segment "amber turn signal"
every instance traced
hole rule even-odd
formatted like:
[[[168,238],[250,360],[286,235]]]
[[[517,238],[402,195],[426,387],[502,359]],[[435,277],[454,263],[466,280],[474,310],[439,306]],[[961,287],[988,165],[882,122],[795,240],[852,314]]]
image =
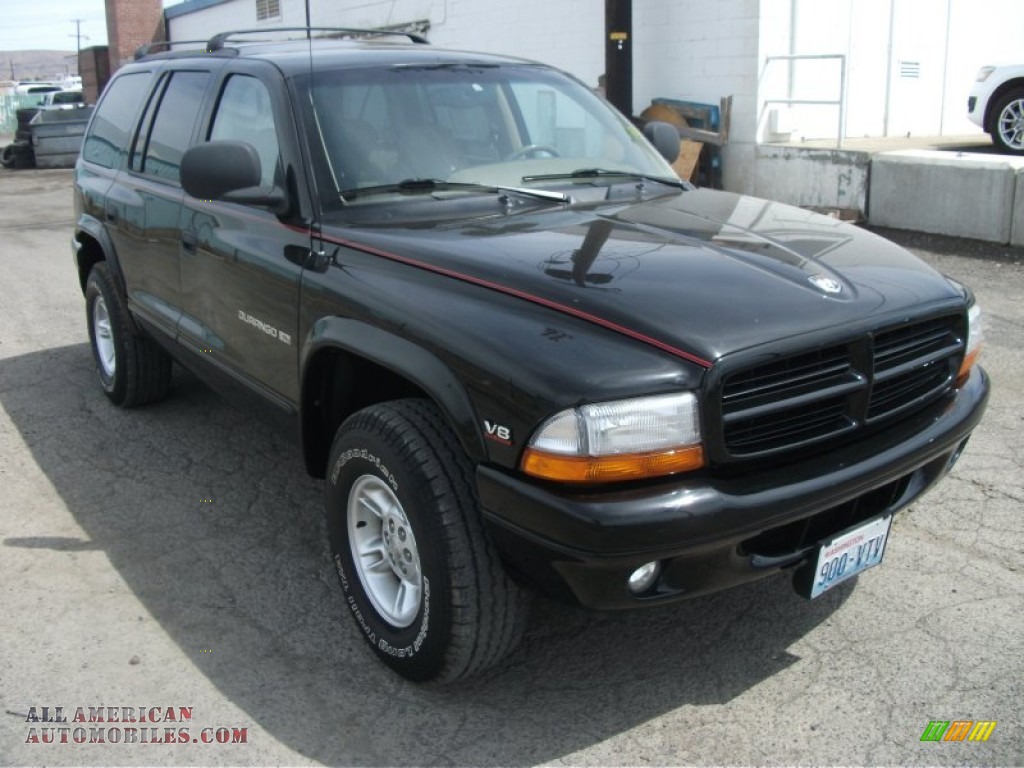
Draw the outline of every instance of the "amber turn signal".
[[[700,445],[671,450],[642,453],[611,455],[598,457],[559,455],[527,447],[521,465],[524,472],[534,477],[553,481],[578,484],[595,484],[636,480],[691,471],[704,466],[704,454]]]

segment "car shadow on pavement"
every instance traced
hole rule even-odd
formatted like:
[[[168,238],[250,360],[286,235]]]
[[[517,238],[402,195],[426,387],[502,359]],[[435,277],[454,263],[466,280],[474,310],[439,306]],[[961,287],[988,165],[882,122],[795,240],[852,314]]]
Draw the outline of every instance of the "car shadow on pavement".
[[[2,547],[47,548],[70,553],[99,548],[152,617],[210,682],[277,740],[308,758],[330,764],[424,764],[500,765],[548,762],[592,746],[679,707],[723,704],[801,660],[786,649],[829,616],[854,588],[845,584],[812,603],[797,597],[781,577],[689,602],[637,612],[598,614],[537,599],[524,643],[505,663],[479,678],[450,687],[417,686],[400,680],[373,658],[344,610],[328,554],[322,515],[322,485],[306,476],[299,450],[268,427],[225,402],[187,374],[177,373],[170,399],[159,405],[127,412],[112,407],[97,387],[87,344],[79,344],[6,359],[0,367],[0,402],[40,466],[88,538],[49,537],[44,525],[35,535],[2,540]]]

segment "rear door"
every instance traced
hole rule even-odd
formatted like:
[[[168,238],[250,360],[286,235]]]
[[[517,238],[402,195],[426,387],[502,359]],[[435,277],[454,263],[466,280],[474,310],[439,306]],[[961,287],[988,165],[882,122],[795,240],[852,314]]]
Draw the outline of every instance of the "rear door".
[[[127,168],[108,195],[106,216],[116,233],[116,244],[127,287],[128,300],[134,314],[168,335],[174,335],[181,312],[182,299],[179,268],[180,240],[178,225],[183,193],[180,183],[180,160],[193,139],[199,115],[212,79],[211,71],[204,69],[183,69],[164,73],[150,97],[130,149]]]
[[[90,123],[75,170],[76,211],[80,227],[95,232],[101,227],[114,244],[114,259],[118,257],[122,240],[118,231],[119,218],[124,211],[123,194],[111,193],[112,186],[125,164],[137,116],[146,100],[154,75],[149,71],[135,71],[121,74],[113,80],[105,91]]]

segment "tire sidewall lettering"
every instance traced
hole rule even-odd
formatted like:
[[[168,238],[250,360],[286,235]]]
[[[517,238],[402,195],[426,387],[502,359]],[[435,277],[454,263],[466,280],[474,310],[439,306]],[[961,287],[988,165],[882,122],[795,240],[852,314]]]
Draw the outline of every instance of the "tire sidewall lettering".
[[[335,542],[332,534],[332,557],[347,609],[352,615],[360,631],[379,654],[396,659],[411,659],[425,652],[424,645],[428,644],[432,611],[430,578],[424,573],[422,578],[423,586],[419,614],[411,626],[400,629],[393,628],[377,614],[363,594],[358,576],[352,571],[351,552],[347,542]],[[382,478],[397,494],[401,485],[395,475],[374,450],[363,447],[350,447],[340,452],[331,467],[329,481],[334,494],[337,519],[333,521],[339,532],[347,528],[345,501],[351,482],[363,475],[370,474]],[[403,501],[408,513],[409,506]],[[416,536],[422,535],[417,529]]]
[[[350,462],[355,459],[362,459],[373,465],[378,471],[380,475],[392,488],[396,494],[399,490],[399,484],[393,473],[389,470],[386,464],[370,451],[365,448],[350,448],[339,455],[332,468],[330,476],[330,483],[336,487],[338,477],[342,469]]]

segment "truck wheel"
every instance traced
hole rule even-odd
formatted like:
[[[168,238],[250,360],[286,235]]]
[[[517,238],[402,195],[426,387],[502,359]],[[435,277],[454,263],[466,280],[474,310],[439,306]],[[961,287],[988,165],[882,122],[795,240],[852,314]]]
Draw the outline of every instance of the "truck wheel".
[[[414,681],[450,682],[476,674],[505,657],[517,644],[527,621],[528,597],[505,572],[481,525],[471,464],[434,404],[423,400],[401,400],[369,407],[349,417],[337,431],[330,453],[326,491],[327,525],[333,557],[348,610],[376,654],[401,676]]]
[[[171,379],[171,357],[152,340],[138,333],[131,324],[126,304],[110,275],[107,265],[100,261],[91,269],[86,285],[86,300],[87,320],[90,342],[100,381],[106,395],[115,404],[126,408],[158,401],[166,395]]]

